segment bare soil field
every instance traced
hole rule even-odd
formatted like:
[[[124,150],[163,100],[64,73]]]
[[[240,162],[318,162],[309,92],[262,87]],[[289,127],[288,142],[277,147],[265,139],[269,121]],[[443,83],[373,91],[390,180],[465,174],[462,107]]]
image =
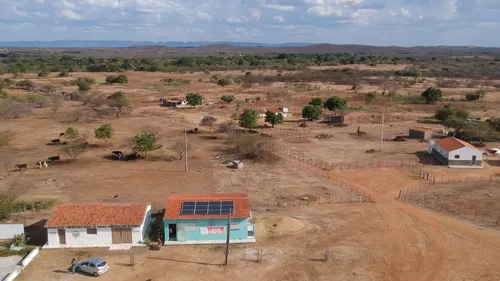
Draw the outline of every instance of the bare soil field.
[[[423,122],[435,112],[437,105],[407,104],[380,98],[367,105],[361,96],[375,89],[381,91],[380,86],[362,85],[360,90],[352,90],[347,86],[319,83],[286,83],[245,87],[237,84],[221,87],[211,81],[211,76],[203,73],[178,74],[127,72],[129,83],[121,85],[103,83],[107,75],[117,73],[72,73],[70,77],[59,78],[53,73],[47,79],[26,75],[15,80],[28,78],[39,84],[52,83],[56,88],[53,94],[76,91],[70,81],[85,76],[97,79],[89,93],[104,98],[119,90],[126,92],[133,104],[130,109],[104,116],[99,114],[104,107],[87,102],[65,100],[55,112],[51,107],[36,108],[20,118],[0,120],[0,129],[13,132],[13,140],[1,148],[11,155],[10,175],[4,171],[0,178],[0,189],[18,193],[23,200],[55,200],[56,204],[68,202],[115,201],[148,201],[163,205],[172,193],[248,192],[252,211],[257,220],[257,244],[231,245],[229,267],[221,267],[225,253],[221,246],[170,246],[155,252],[141,246],[128,251],[109,251],[105,249],[63,250],[43,250],[17,280],[85,280],[86,276],[68,274],[67,269],[73,257],[97,256],[107,260],[112,268],[100,280],[258,280],[398,280],[412,281],[499,280],[500,238],[499,226],[479,226],[467,220],[396,199],[400,189],[422,185],[420,177],[403,169],[378,167],[329,171],[345,182],[372,196],[373,203],[338,203],[350,193],[334,182],[297,163],[276,156],[268,162],[245,159],[243,170],[230,169],[220,161],[238,158],[224,153],[232,147],[230,136],[213,132],[198,124],[205,115],[215,116],[222,123],[241,113],[244,108],[287,107],[291,114],[282,125],[258,130],[271,136],[280,151],[294,151],[327,163],[363,163],[383,161],[419,162],[418,153],[427,150],[427,143],[414,140],[394,143],[393,138],[407,135],[410,127],[426,127],[437,130],[444,129],[441,124]],[[443,196],[450,199],[450,210],[461,204],[499,211],[497,186],[452,186],[447,184],[434,187],[421,194],[436,205]],[[347,117],[347,127],[338,128],[317,122],[308,122],[307,128],[300,127],[302,107],[313,97],[327,98],[333,95],[347,98],[354,109]],[[132,137],[141,132],[157,133],[163,148],[149,153],[147,159],[129,162],[109,160],[109,155],[113,150],[132,151]],[[60,145],[46,145],[69,126],[77,128],[89,141],[89,147],[73,163]],[[159,106],[161,97],[185,96],[190,91],[204,95],[203,105],[194,108],[172,109]],[[466,109],[483,118],[497,113],[496,104],[489,102],[499,98],[490,92],[488,99],[470,103],[449,100],[450,104]],[[199,127],[198,133],[189,134],[189,173],[184,173],[184,164],[172,148],[173,143],[183,139],[184,131]],[[51,215],[52,209],[12,215],[7,222],[40,223]],[[94,130],[103,123],[111,123],[116,133],[110,141],[94,139]],[[429,164],[424,168],[436,175],[458,176],[466,172]],[[498,175],[500,166],[485,164],[484,169],[465,171],[471,174]],[[48,168],[39,169],[35,163],[60,154],[62,163],[50,163]],[[398,90],[402,93],[422,91],[428,85],[423,83]],[[383,149],[380,153],[380,113],[385,113]],[[191,81],[182,85],[163,83],[162,78],[182,79]],[[219,101],[223,94],[234,95],[237,101],[227,104]],[[14,171],[14,164],[28,163],[27,171]],[[28,91],[13,88],[9,95],[26,95]],[[264,251],[262,264],[256,261],[258,249]],[[245,75],[240,72],[218,72],[222,75]],[[331,259],[325,260],[325,250],[331,250]],[[366,136],[351,135],[359,128]],[[487,143],[487,147],[500,147],[499,143]],[[132,254],[136,265],[129,265]],[[268,76],[277,72],[261,71]]]

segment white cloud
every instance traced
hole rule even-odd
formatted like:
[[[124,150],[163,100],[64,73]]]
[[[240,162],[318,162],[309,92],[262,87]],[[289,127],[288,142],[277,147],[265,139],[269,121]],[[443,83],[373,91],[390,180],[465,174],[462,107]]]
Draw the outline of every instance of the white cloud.
[[[268,4],[266,5],[262,5],[262,7],[270,9],[278,10],[283,11],[295,11],[295,6],[286,5]]]
[[[254,19],[258,21],[260,18],[261,14],[260,10],[256,9],[251,9],[249,10],[251,15]]]
[[[82,20],[82,17],[78,14],[75,12],[71,10],[62,10],[61,13],[65,18],[73,20]]]
[[[208,21],[212,21],[213,18],[212,15],[208,14],[209,13],[197,11],[197,17],[200,19]]]
[[[35,11],[35,15],[42,18],[48,18],[49,16],[49,14],[48,13],[36,12]]]
[[[442,2],[439,8],[440,8],[441,12],[440,14],[443,19],[448,20],[452,19],[456,16],[457,8],[457,0],[439,0]]]
[[[358,9],[351,14],[352,21],[354,24],[361,25],[368,25],[372,23],[371,18],[377,15],[379,11],[372,9]]]
[[[310,5],[308,12],[324,17],[329,16],[335,16],[340,17],[346,14],[348,8],[354,6],[359,5],[364,3],[364,0],[304,0],[304,4]]]
[[[401,14],[404,16],[408,16],[409,14],[409,10],[404,8],[401,8]]]
[[[419,15],[418,18],[420,20],[424,19],[423,18],[423,15]]]
[[[120,14],[121,16],[125,16],[128,14],[122,9],[120,9]]]
[[[398,15],[398,12],[391,9],[388,10],[388,11],[391,16],[394,17]]]
[[[18,16],[22,17],[26,15],[27,14],[26,11],[18,10],[17,7],[13,7],[12,9],[13,9],[15,14]]]
[[[226,20],[226,22],[232,24],[236,24],[246,22],[248,21],[248,18],[246,17],[242,17],[240,18],[232,16],[229,16]]]
[[[279,22],[285,22],[285,19],[281,16],[274,16],[274,20],[278,21]]]
[[[44,0],[35,0],[37,3],[44,4]]]

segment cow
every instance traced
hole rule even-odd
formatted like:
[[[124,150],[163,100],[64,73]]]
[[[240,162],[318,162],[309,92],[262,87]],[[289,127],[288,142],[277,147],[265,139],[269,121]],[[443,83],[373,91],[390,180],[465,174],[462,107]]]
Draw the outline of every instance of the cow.
[[[20,171],[24,169],[25,171],[27,168],[27,164],[16,164],[16,168]]]
[[[52,145],[53,144],[57,144],[60,143],[60,139],[55,139],[51,140]]]
[[[59,134],[59,137],[61,137],[65,136],[65,133],[63,132]]]
[[[133,153],[128,155],[125,158],[126,161],[132,161],[140,159],[141,156],[140,155],[136,153]]]
[[[48,160],[52,162],[56,161],[60,161],[60,156],[51,156],[53,157],[49,157]]]
[[[119,159],[123,159],[125,157],[122,151],[112,151],[112,156]]]
[[[44,167],[48,167],[48,165],[46,161],[40,161],[36,163],[39,167],[41,169]]]

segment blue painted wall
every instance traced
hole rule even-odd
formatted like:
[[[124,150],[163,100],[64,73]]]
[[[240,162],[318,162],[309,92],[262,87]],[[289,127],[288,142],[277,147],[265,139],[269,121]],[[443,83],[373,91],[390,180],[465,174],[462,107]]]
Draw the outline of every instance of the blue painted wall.
[[[193,241],[216,240],[223,240],[225,241],[227,233],[227,219],[203,219],[181,220],[164,220],[165,234],[165,239],[168,239],[169,235],[169,224],[177,224],[177,241]],[[230,229],[230,241],[234,241],[244,239],[248,239],[248,226],[249,224],[248,219],[231,219],[232,228],[235,225],[239,225],[238,229]],[[201,228],[210,227],[210,226],[219,227],[224,227],[224,234],[201,234]],[[255,231],[255,225],[254,227],[254,233]]]

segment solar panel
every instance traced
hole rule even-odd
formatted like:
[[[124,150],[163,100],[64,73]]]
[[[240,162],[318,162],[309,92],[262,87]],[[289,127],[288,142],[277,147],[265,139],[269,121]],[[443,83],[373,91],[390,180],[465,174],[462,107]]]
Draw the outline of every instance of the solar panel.
[[[209,201],[211,202],[203,201],[198,201],[194,202],[183,202],[180,215],[219,215],[223,214],[226,215],[230,214],[234,214],[234,201]]]

